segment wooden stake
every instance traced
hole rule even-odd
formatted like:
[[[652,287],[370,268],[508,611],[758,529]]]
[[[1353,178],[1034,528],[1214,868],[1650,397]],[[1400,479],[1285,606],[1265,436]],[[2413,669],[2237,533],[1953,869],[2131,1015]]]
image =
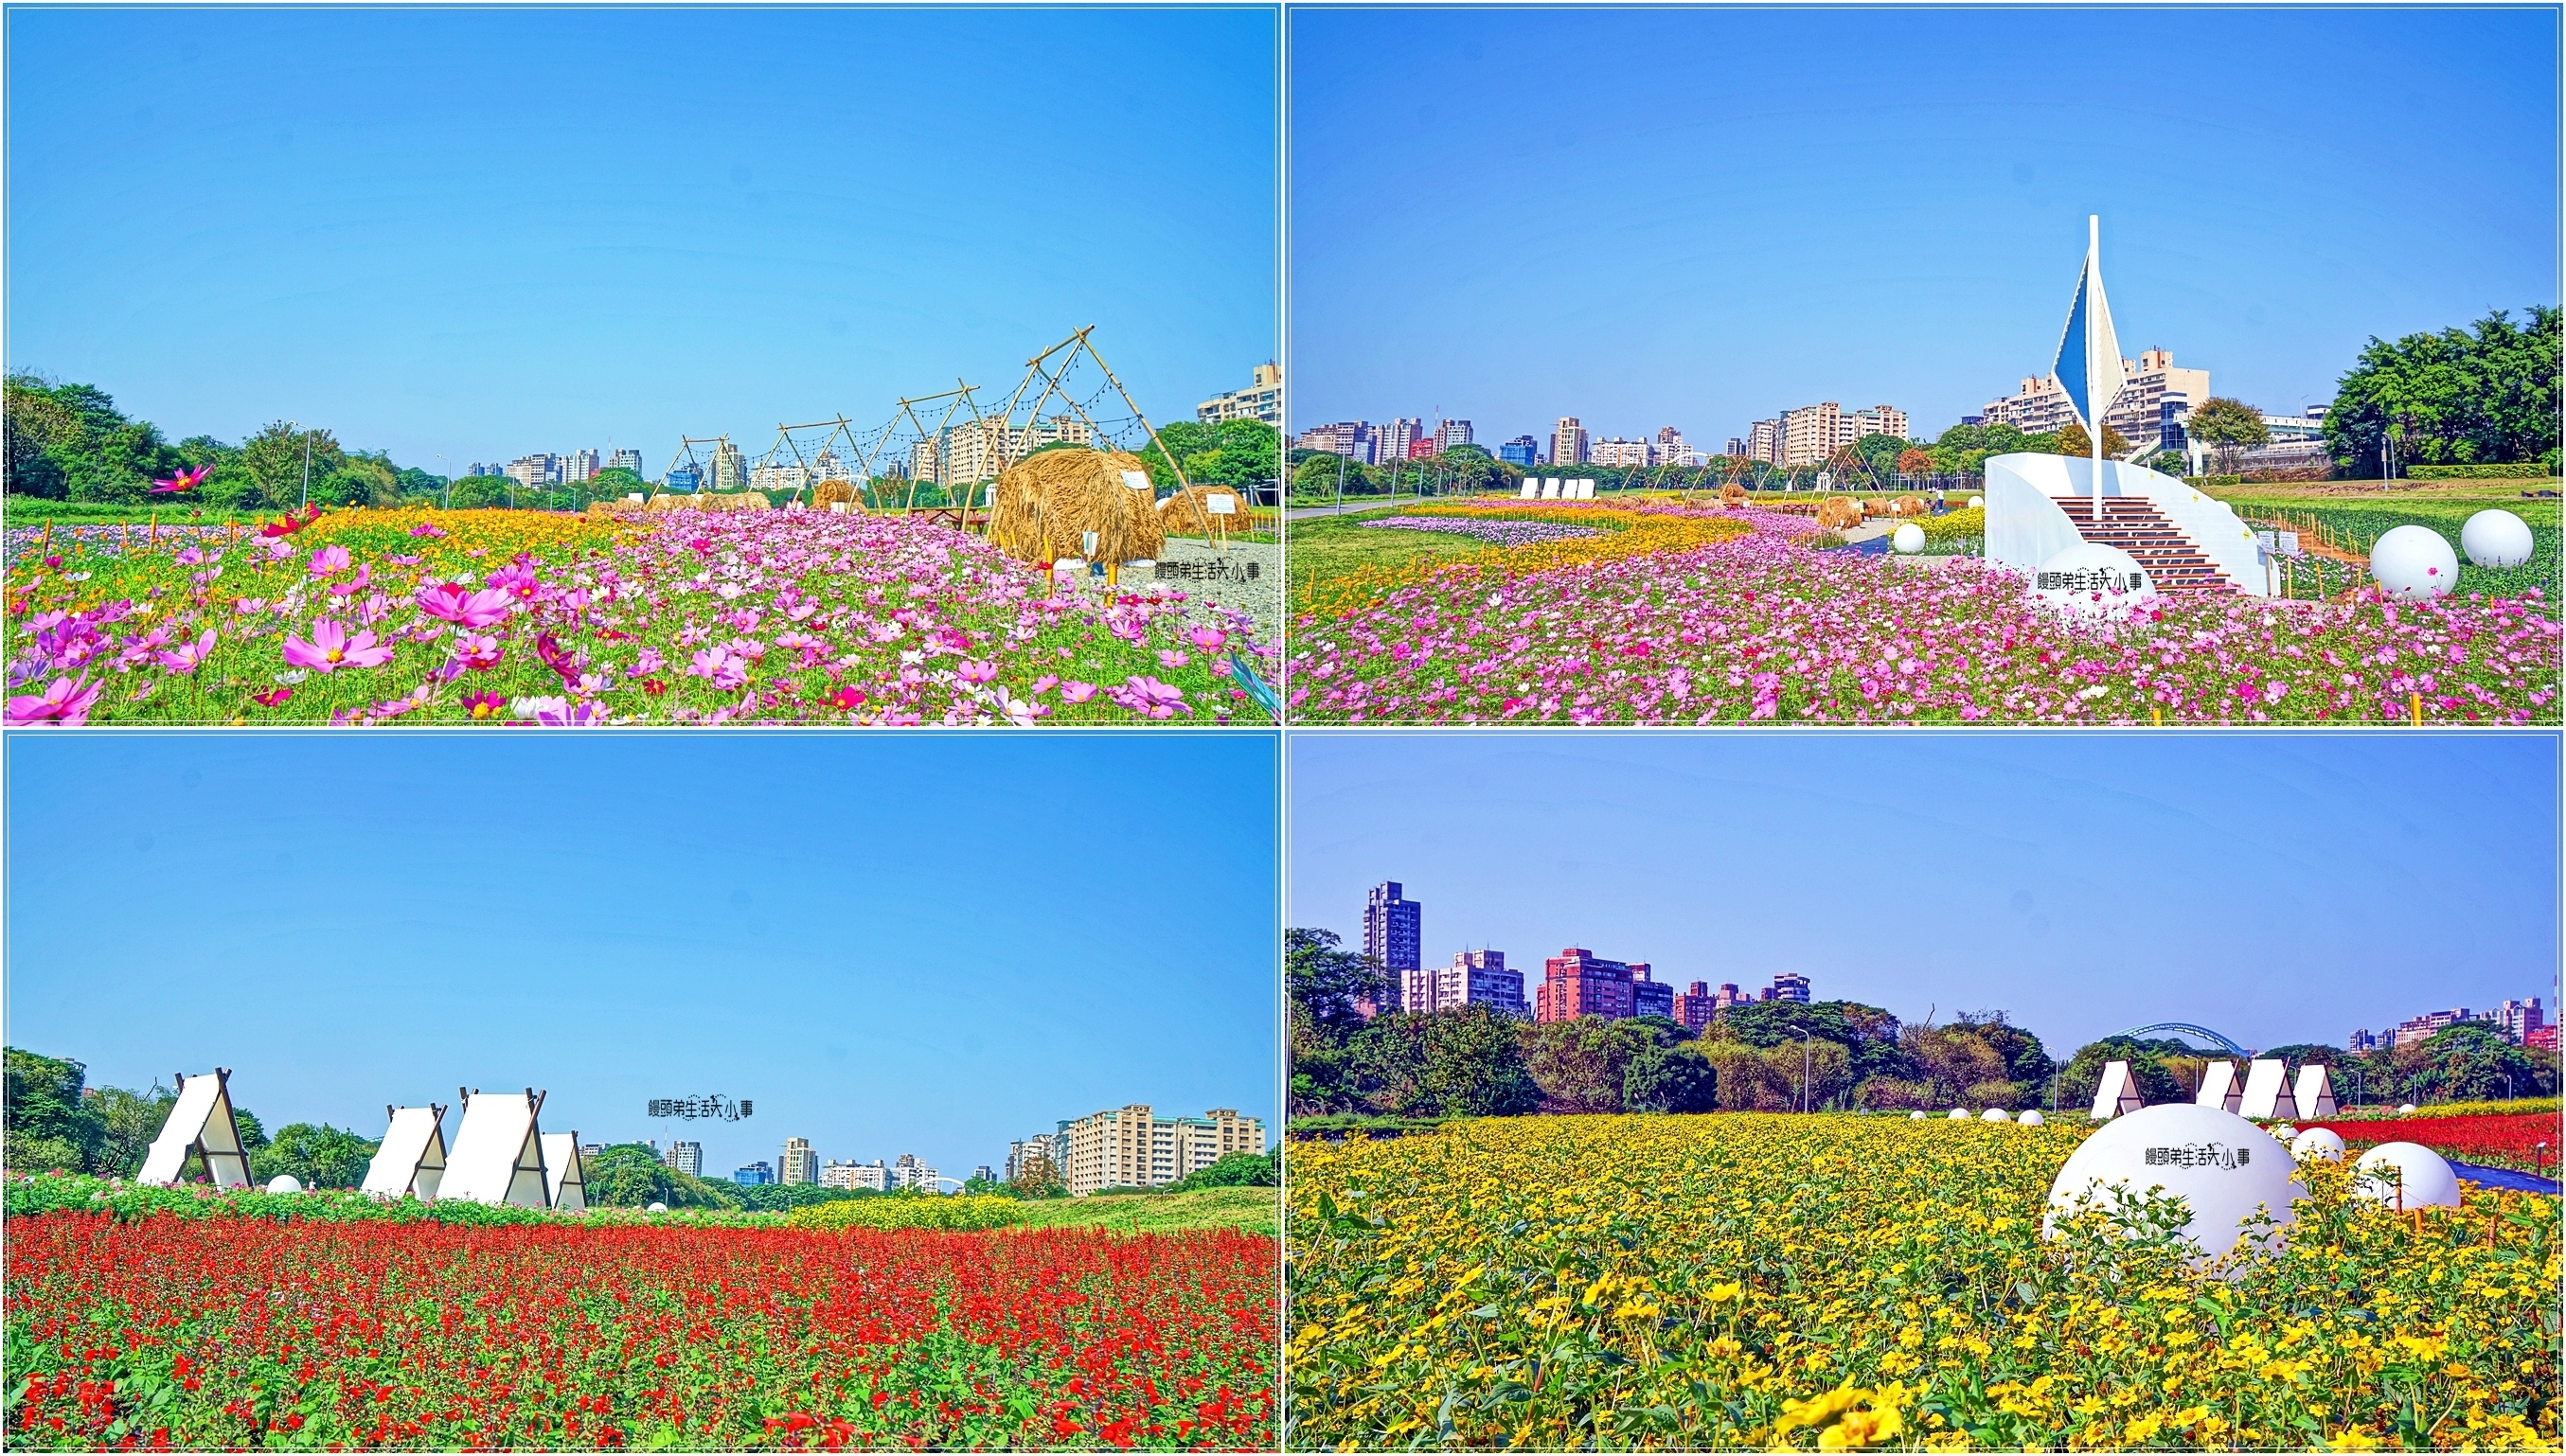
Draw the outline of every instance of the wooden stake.
[[[2423,725],[2423,712],[2420,696],[2420,691],[2411,694],[2411,709],[2413,726],[2419,727]]]

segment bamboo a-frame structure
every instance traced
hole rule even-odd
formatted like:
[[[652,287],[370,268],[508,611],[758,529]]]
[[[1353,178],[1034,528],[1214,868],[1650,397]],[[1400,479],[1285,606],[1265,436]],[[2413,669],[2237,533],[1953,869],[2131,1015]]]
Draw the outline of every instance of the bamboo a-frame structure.
[[[1019,402],[1037,377],[1045,383],[1027,415],[1027,429],[1021,437],[1011,433],[1006,445],[1006,464],[1013,464],[1018,456],[1017,444],[1031,437],[1031,426],[1054,394],[1088,427],[1092,438],[1103,438],[1103,431],[1062,384],[1081,352],[1092,360],[1166,460],[1180,488],[1190,488],[1180,463],[1161,441],[1150,421],[1094,346],[1091,337],[1095,326],[1091,323],[1027,361],[1027,372],[1008,401],[1004,416],[1011,426]],[[1055,356],[1063,356],[1056,367],[1045,367]]]

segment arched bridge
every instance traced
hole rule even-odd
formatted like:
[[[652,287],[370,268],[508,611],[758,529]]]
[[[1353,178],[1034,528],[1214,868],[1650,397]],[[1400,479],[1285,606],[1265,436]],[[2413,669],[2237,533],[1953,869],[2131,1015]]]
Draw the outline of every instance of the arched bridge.
[[[2248,1051],[2230,1039],[2218,1033],[2194,1024],[2170,1022],[2154,1024],[2117,1033],[2116,1036],[2133,1040],[2147,1040],[2159,1034],[2170,1033],[2212,1044],[2231,1056],[2241,1059],[2250,1059]]]

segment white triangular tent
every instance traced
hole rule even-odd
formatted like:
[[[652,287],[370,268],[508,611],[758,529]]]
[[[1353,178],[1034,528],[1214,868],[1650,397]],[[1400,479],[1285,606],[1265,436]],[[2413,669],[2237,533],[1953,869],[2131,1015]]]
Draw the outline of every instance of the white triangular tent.
[[[538,1118],[543,1095],[529,1088],[521,1093],[462,1092],[463,1114],[440,1187],[441,1199],[542,1208],[551,1203]]]
[[[389,1127],[368,1169],[361,1187],[366,1192],[393,1198],[410,1195],[424,1201],[435,1201],[446,1166],[446,1152],[440,1124],[445,1106],[387,1107]]]
[[[547,1177],[547,1189],[551,1205],[556,1209],[585,1210],[584,1169],[578,1150],[578,1133],[574,1131],[567,1133],[543,1134],[542,1151]]]
[[[2290,1118],[2299,1115],[2285,1076],[2285,1065],[2278,1060],[2258,1059],[2249,1064],[2246,1086],[2238,1109],[2239,1114],[2250,1119]]]
[[[2294,1095],[2296,1116],[2308,1118],[2332,1117],[2339,1113],[2339,1103],[2332,1086],[2329,1069],[2322,1065],[2309,1064],[2302,1066],[2299,1072]]]
[[[2123,1059],[2107,1062],[2100,1081],[2090,1114],[2092,1121],[2105,1121],[2120,1114],[2138,1110],[2145,1105],[2144,1099],[2136,1090],[2129,1063]]]
[[[248,1187],[252,1180],[227,1088],[228,1069],[217,1069],[211,1075],[177,1075],[178,1095],[161,1131],[149,1148],[135,1182],[162,1187],[177,1183],[189,1153],[199,1153],[205,1168],[216,1187]]]
[[[2232,1062],[2221,1060],[2206,1065],[2195,1100],[2196,1105],[2217,1107],[2233,1113],[2239,1105],[2241,1094],[2236,1082],[2236,1069]]]

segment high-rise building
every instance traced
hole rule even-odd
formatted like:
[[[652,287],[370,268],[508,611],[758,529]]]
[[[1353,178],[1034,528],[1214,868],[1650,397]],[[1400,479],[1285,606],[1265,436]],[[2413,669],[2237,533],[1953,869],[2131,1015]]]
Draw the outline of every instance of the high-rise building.
[[[1315,426],[1305,431],[1294,440],[1294,447],[1344,456],[1360,463],[1374,463],[1375,428],[1366,421],[1341,421]]]
[[[1811,999],[1809,978],[1804,975],[1786,973],[1775,976],[1770,986],[1760,993],[1757,999],[1762,1002],[1791,1002],[1807,1004]]]
[[[750,468],[748,482],[750,490],[786,495],[801,490],[811,483],[811,474],[807,467],[796,461],[760,462]]]
[[[780,1181],[785,1184],[817,1184],[821,1161],[806,1138],[789,1137],[784,1145],[780,1161]]]
[[[1059,1131],[1039,1134],[1010,1143],[1005,1170],[1007,1179],[1011,1182],[1025,1176],[1038,1166],[1048,1169],[1050,1174],[1065,1181],[1068,1158],[1068,1121],[1058,1123]]]
[[[717,490],[732,490],[742,488],[746,483],[747,465],[743,454],[737,446],[728,440],[722,440],[717,443],[712,464],[712,487]]]
[[[638,476],[644,475],[642,456],[639,449],[627,448],[616,449],[608,463],[608,468],[624,469],[629,470]]]
[[[1061,1124],[1068,1148],[1064,1178],[1072,1196],[1085,1196],[1110,1187],[1159,1187],[1207,1167],[1232,1152],[1262,1153],[1267,1149],[1263,1121],[1228,1108],[1215,1108],[1201,1117],[1155,1117],[1150,1104],[1129,1104]]]
[[[858,1190],[890,1191],[890,1169],[878,1158],[872,1164],[832,1160],[823,1164],[819,1177],[820,1186]]]
[[[2546,1024],[2541,999],[2534,996],[2525,1000],[2505,1000],[2494,1014],[2494,1019],[2508,1038],[2517,1043],[2527,1043],[2529,1036]]]
[[[1656,1016],[1670,1019],[1673,1015],[1673,989],[1670,983],[1656,982],[1649,963],[1631,963],[1630,968],[1632,979],[1632,1015],[1636,1017]]]
[[[1673,998],[1672,1018],[1692,1032],[1698,1033],[1705,1029],[1716,1016],[1717,1008],[1707,983],[1699,981],[1690,982],[1686,990]]]
[[[1216,424],[1233,419],[1256,419],[1280,428],[1282,416],[1282,391],[1279,366],[1273,361],[1254,366],[1251,382],[1246,388],[1217,395],[1197,405],[1198,423]]]
[[[1852,412],[1848,417],[1850,437],[1846,442],[1851,443],[1873,434],[1887,435],[1901,440],[1908,438],[1909,422],[1905,411],[1885,403]]]
[[[1619,1020],[1633,1016],[1632,968],[1628,964],[1597,957],[1584,948],[1569,947],[1545,962],[1545,978],[1537,993],[1536,1020],[1543,1022],[1565,1021],[1585,1016]]]
[[[1564,466],[1589,463],[1588,448],[1588,433],[1576,416],[1562,416],[1553,431],[1549,463]]]
[[[2362,1029],[2356,1029],[2349,1037],[2345,1045],[2347,1050],[2356,1053],[2365,1053],[2377,1050],[2380,1045],[2380,1039],[2375,1033]]]
[[[1415,443],[1424,437],[1421,417],[1399,417],[1375,428],[1378,461],[1384,464],[1409,459]]]
[[[562,458],[561,480],[572,483],[583,482],[597,476],[601,467],[601,457],[599,452],[592,448],[581,448]]]
[[[679,493],[692,493],[703,489],[702,470],[694,464],[680,463],[671,466],[663,482],[668,491]]]
[[[1732,436],[1727,439],[1723,454],[1733,458],[1752,458],[1748,440]]]
[[[503,468],[502,474],[529,489],[542,489],[557,476],[559,468],[557,458],[547,453],[536,453],[519,457]]]
[[[1526,467],[1534,466],[1539,463],[1541,448],[1539,442],[1533,437],[1527,434],[1514,437],[1498,447],[1497,455],[1500,461]]]
[[[762,1160],[737,1168],[732,1175],[732,1180],[735,1184],[753,1186],[774,1184],[776,1180],[773,1168],[766,1162]]]
[[[1654,463],[1654,449],[1650,442],[1613,437],[1591,443],[1588,448],[1587,463],[1599,465],[1644,468]]]
[[[674,1171],[699,1178],[702,1173],[702,1148],[698,1141],[678,1140],[671,1143],[666,1156],[666,1165]]]
[[[823,446],[814,458],[811,467],[812,478],[816,481],[852,481],[855,477],[856,463],[839,456],[831,446]]]
[[[2180,448],[2181,441],[2166,439],[2168,423],[2174,423],[2179,431],[2181,418],[2210,397],[2209,370],[2176,367],[2170,351],[2150,347],[2134,362],[2124,362],[2127,380],[2106,415],[2107,423],[2127,437],[2143,459],[2163,448]]]
[[[1658,431],[1654,443],[1657,463],[1680,467],[1692,467],[1705,463],[1699,452],[1689,447],[1679,429],[1671,425],[1665,425]]]
[[[1460,1009],[1472,1005],[1483,1005],[1508,1016],[1522,1017],[1531,1014],[1523,993],[1523,973],[1505,969],[1504,952],[1492,950],[1457,951],[1450,966],[1412,969],[1403,973],[1402,1006],[1409,1012],[1428,1013]]]
[[[1434,451],[1438,454],[1455,446],[1472,444],[1472,422],[1466,419],[1443,419],[1438,422],[1433,434]]]
[[[913,1190],[933,1192],[938,1176],[936,1168],[924,1164],[911,1153],[902,1152],[889,1167],[889,1180],[894,1190]]]
[[[2017,393],[2011,396],[1990,400],[1980,412],[1987,425],[2008,424],[2027,433],[2047,433],[2075,421],[2075,410],[2070,398],[2054,378],[2025,376],[2021,380]]]
[[[1369,890],[1365,914],[1365,954],[1389,975],[1383,1006],[1365,1011],[1400,1009],[1404,972],[1417,969],[1421,963],[1421,903],[1405,898],[1402,883],[1393,881],[1380,883]]]

